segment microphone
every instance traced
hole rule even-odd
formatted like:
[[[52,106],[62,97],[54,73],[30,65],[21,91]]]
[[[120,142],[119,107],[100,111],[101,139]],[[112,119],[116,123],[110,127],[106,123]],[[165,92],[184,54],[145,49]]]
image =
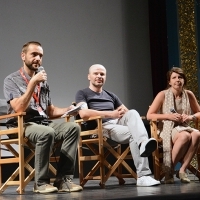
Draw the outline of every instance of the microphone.
[[[170,108],[170,111],[173,113],[177,113],[175,109],[174,108]],[[188,126],[191,126],[186,122],[186,121],[182,123]]]
[[[42,71],[43,69],[44,71],[44,67],[42,66],[40,66],[37,71],[38,72]]]
[[[174,108],[170,108],[170,111],[173,113],[177,113],[175,109]]]
[[[40,66],[37,71],[37,73],[45,69],[44,68],[43,66],[42,66]],[[47,83],[45,82],[47,81],[43,81],[43,84]]]

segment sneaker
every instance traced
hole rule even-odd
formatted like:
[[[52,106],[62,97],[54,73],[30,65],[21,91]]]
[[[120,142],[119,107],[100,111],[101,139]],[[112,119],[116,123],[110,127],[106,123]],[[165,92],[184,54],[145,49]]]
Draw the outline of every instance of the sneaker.
[[[34,185],[33,192],[40,193],[49,193],[58,192],[58,191],[57,187],[55,187],[50,184],[46,184],[39,186],[35,184]]]
[[[73,183],[71,178],[68,178],[64,179],[63,181],[63,179],[54,182],[54,186],[57,187],[59,192],[74,192],[81,191],[84,189],[79,185],[77,185]]]
[[[141,186],[145,187],[159,185],[161,184],[160,181],[158,181],[154,179],[150,176],[141,176],[143,177],[139,177],[137,180],[136,186],[137,184],[137,186]]]
[[[140,152],[140,156],[143,157],[149,157],[147,156],[151,155],[152,152],[155,151],[156,147],[157,149],[157,141],[153,138],[151,138],[141,143]]]

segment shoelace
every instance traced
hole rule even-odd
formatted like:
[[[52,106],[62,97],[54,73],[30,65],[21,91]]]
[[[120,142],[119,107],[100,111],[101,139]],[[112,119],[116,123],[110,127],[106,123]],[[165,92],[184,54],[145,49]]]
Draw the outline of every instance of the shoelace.
[[[70,178],[65,178],[64,180],[66,184],[68,189],[69,189],[69,192],[71,192],[69,185],[66,183],[72,184],[72,179]]]

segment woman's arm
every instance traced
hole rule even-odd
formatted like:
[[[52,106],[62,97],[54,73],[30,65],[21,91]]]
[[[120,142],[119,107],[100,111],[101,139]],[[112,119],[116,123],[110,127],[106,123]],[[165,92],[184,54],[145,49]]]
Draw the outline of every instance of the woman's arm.
[[[178,115],[181,115],[176,113],[174,114],[170,114],[172,113],[166,114],[159,114],[158,112],[162,106],[164,102],[165,96],[165,95],[164,91],[162,91],[158,93],[154,100],[149,108],[148,112],[147,113],[147,119],[150,120],[154,119],[161,120],[172,120],[176,121],[176,116],[178,119]]]
[[[191,108],[191,109],[193,113],[193,115],[190,115],[189,118],[190,120],[194,120],[196,118],[200,118],[200,107],[196,98],[193,92],[189,90],[186,90],[186,91],[188,95]]]

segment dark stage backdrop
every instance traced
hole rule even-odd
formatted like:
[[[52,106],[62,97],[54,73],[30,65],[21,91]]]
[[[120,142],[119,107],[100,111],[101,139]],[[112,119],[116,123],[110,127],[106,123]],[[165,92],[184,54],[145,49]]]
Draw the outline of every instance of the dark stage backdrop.
[[[166,74],[169,68],[168,63],[169,65],[168,58],[168,45],[167,26],[166,5],[166,1],[164,0],[160,1],[154,0],[149,0],[149,22],[150,42],[151,62],[152,76],[153,94],[154,98],[157,94],[157,93],[166,88]]]

